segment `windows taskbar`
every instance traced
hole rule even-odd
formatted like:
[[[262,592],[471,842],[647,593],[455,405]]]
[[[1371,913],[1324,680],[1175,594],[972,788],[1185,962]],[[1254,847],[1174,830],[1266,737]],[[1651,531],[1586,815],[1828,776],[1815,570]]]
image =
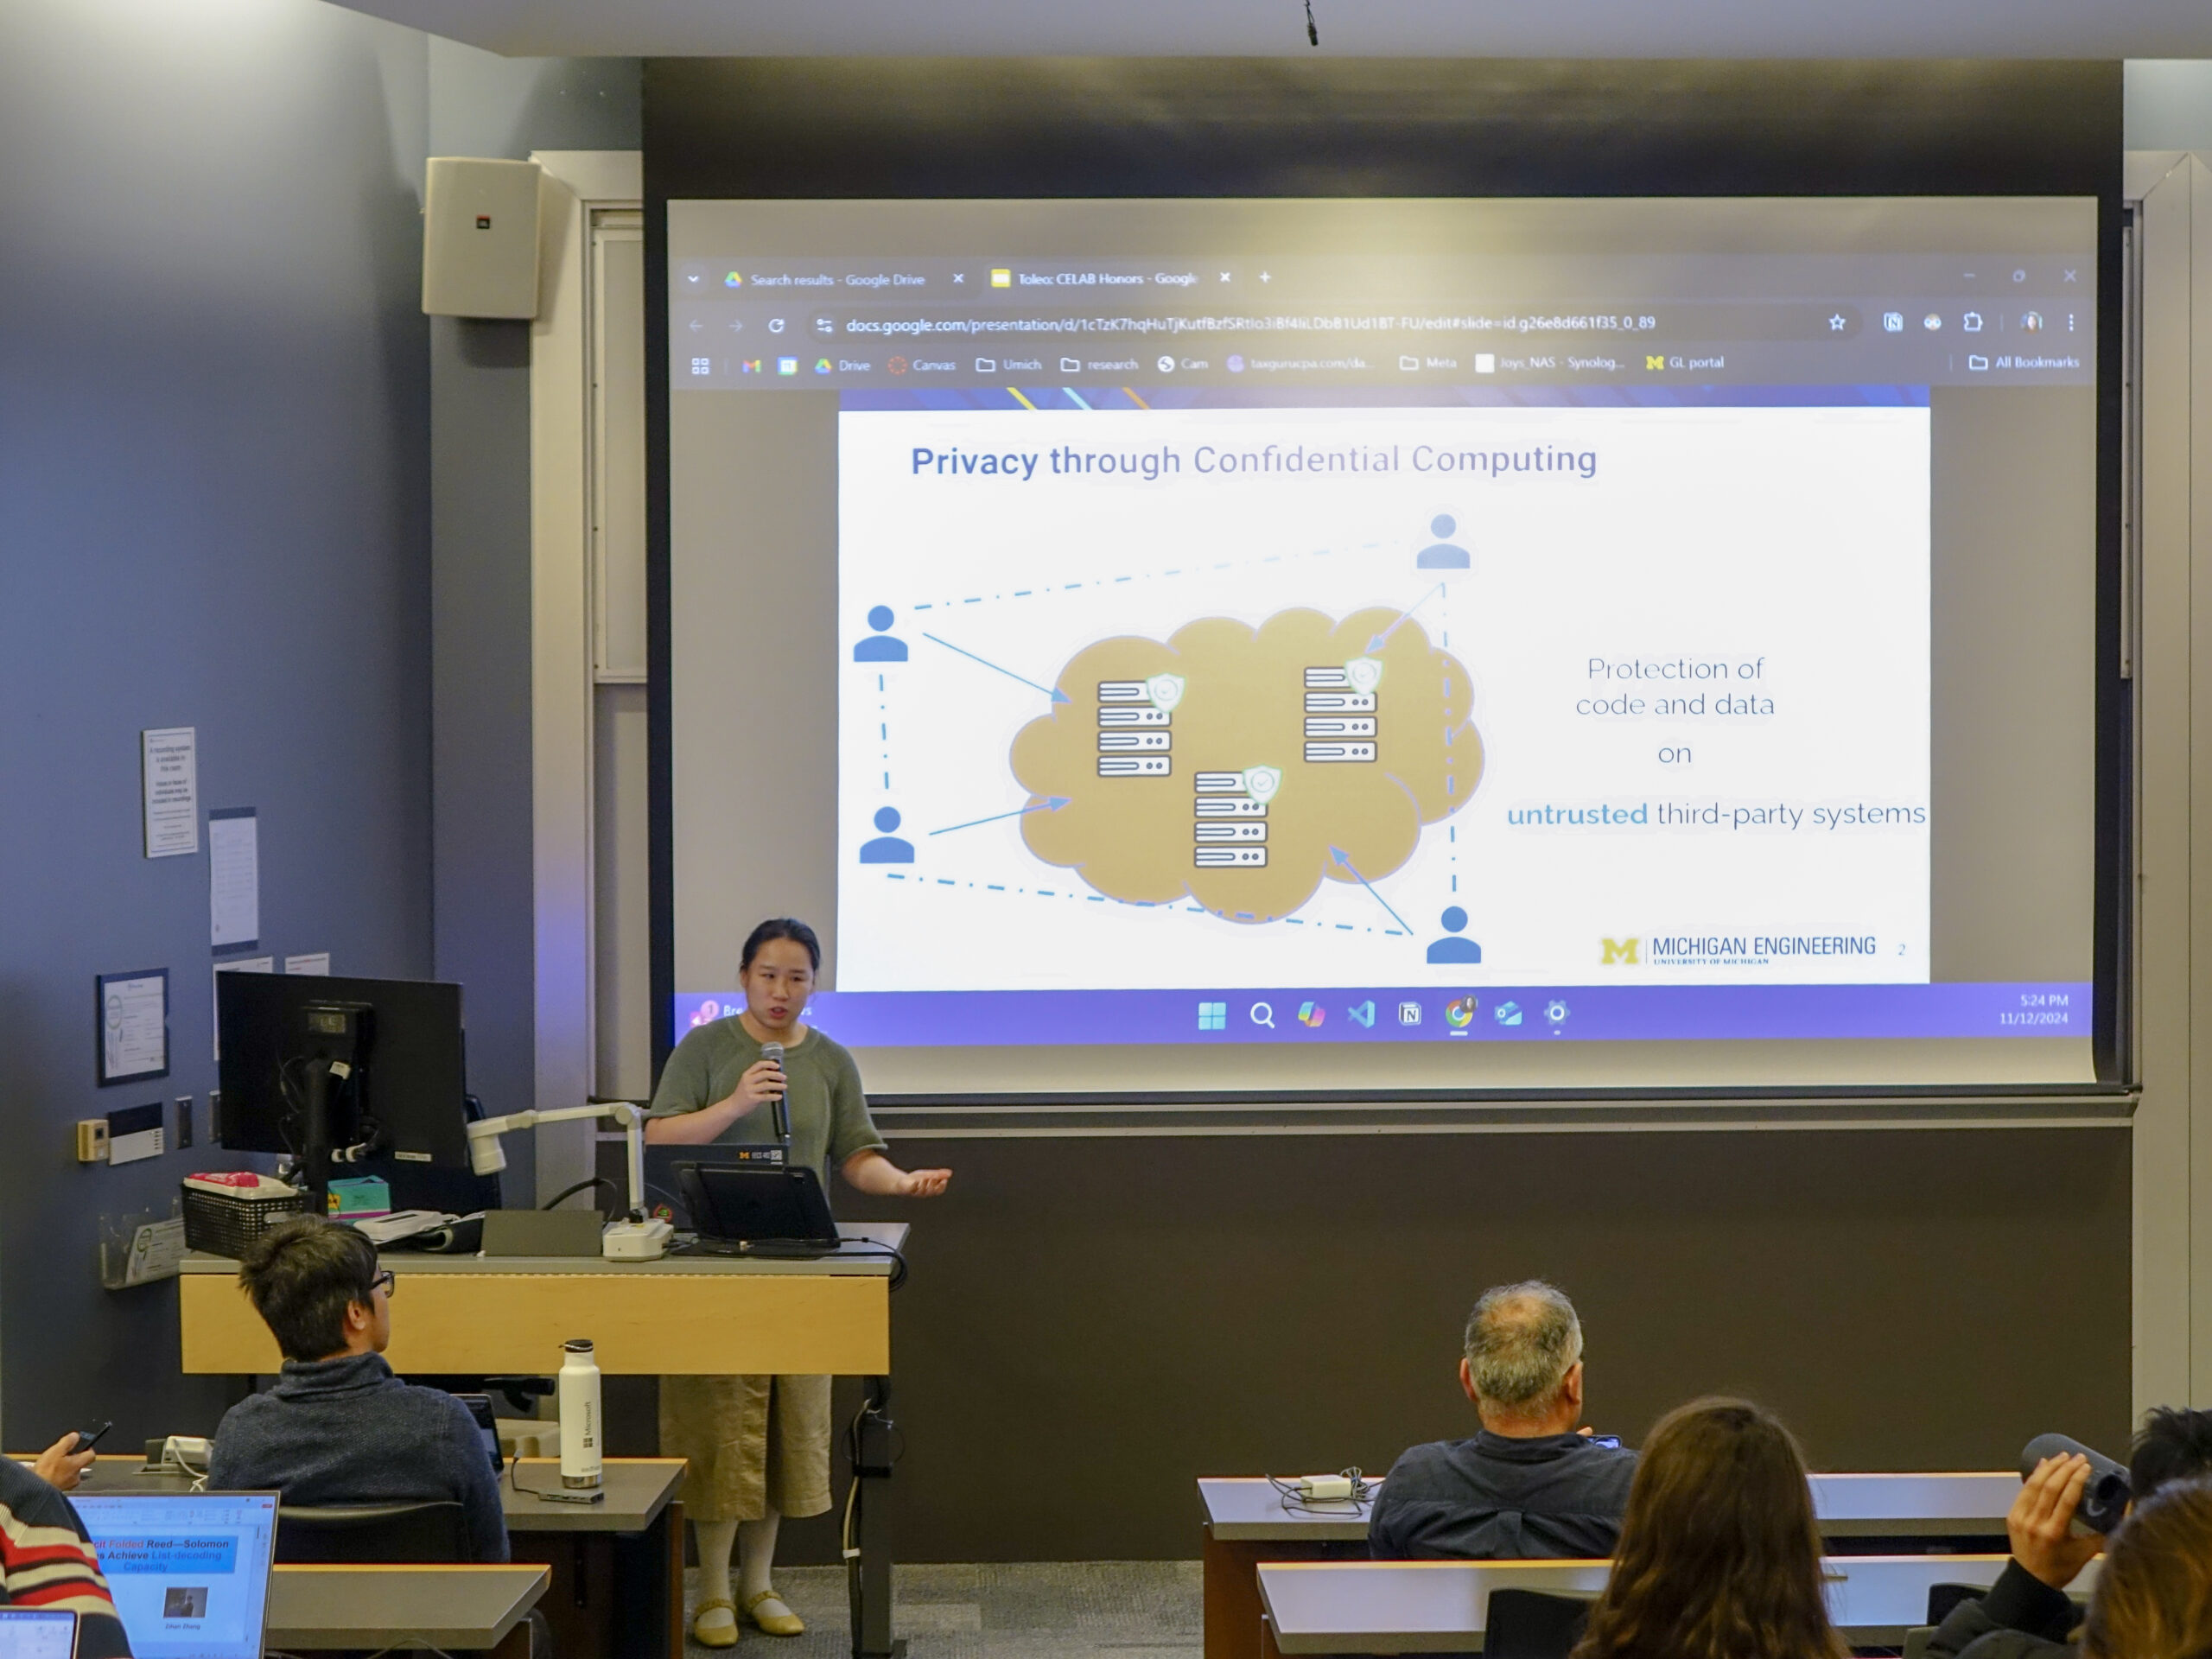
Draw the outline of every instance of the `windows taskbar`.
[[[2087,1038],[2091,1034],[2092,988],[2088,982],[1947,982],[1866,984],[1541,986],[1134,990],[823,991],[810,1001],[805,1020],[849,1048],[1421,1041],[1662,1041]],[[675,1038],[742,1009],[741,992],[678,992],[673,1010]]]

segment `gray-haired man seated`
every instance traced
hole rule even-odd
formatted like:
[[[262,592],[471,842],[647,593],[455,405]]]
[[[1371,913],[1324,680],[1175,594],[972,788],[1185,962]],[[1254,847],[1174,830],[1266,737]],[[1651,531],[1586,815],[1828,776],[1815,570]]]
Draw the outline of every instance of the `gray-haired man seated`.
[[[1369,1529],[1370,1553],[1376,1559],[1525,1559],[1605,1557],[1614,1551],[1636,1465],[1635,1452],[1593,1440],[1580,1426],[1583,1404],[1582,1335],[1575,1310],[1563,1292],[1533,1280],[1485,1291],[1468,1319],[1459,1378],[1482,1424],[1473,1439],[1415,1446],[1397,1459],[1376,1500]]]

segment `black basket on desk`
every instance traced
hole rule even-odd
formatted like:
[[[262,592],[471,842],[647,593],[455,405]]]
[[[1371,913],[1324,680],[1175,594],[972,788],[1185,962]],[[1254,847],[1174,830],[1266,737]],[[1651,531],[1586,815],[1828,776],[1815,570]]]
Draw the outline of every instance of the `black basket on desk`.
[[[248,1245],[281,1221],[310,1212],[311,1195],[302,1190],[283,1195],[253,1195],[210,1192],[186,1183],[181,1194],[187,1249],[235,1259],[242,1257]]]

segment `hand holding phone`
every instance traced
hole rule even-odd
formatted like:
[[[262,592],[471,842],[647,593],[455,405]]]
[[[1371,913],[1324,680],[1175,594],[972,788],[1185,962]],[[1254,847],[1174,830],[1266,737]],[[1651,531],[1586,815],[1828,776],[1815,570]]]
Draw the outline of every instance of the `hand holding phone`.
[[[93,1430],[70,1430],[40,1455],[33,1465],[35,1474],[61,1491],[75,1489],[85,1469],[93,1462],[93,1446],[111,1425],[105,1422]]]

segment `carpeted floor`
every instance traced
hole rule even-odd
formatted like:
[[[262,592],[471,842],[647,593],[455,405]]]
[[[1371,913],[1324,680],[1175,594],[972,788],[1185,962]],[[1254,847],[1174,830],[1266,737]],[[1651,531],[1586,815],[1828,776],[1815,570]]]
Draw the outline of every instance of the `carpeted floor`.
[[[893,1633],[908,1640],[909,1659],[1195,1659],[1201,1649],[1201,1592],[1199,1563],[1188,1561],[904,1566],[898,1569]],[[844,1572],[836,1567],[779,1569],[776,1586],[810,1627],[803,1637],[778,1639],[745,1626],[736,1653],[759,1659],[846,1659],[850,1652]],[[699,1595],[696,1568],[687,1577],[687,1609]],[[711,1651],[693,1643],[689,1649],[693,1659]]]

